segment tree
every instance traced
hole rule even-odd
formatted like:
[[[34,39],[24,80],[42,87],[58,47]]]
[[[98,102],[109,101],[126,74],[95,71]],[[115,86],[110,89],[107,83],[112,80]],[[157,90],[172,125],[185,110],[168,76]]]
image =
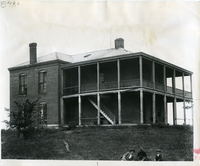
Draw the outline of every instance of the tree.
[[[38,111],[37,107],[38,103],[38,99],[35,100],[31,102],[29,99],[24,100],[26,101],[20,103],[15,101],[15,105],[16,104],[18,109],[16,110],[11,110],[10,115],[9,113],[10,119],[10,121],[3,121],[12,129],[16,129],[17,131],[17,135],[19,138],[21,134],[22,135],[24,140],[26,141],[34,138],[35,131],[39,128],[38,119]],[[8,111],[7,108],[6,110]]]

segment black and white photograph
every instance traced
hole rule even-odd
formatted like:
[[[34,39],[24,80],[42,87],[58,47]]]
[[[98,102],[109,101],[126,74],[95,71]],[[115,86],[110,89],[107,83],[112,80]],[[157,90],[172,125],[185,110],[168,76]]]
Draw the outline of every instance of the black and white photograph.
[[[167,165],[171,164],[190,165],[199,165],[200,161],[199,106],[200,92],[199,88],[200,74],[199,62],[200,52],[200,1],[194,1],[60,1],[48,0],[44,1],[36,0],[8,0],[0,1],[0,74],[1,78],[0,87],[1,143],[1,158],[0,165],[4,166],[11,165],[33,165],[38,164],[49,165],[93,165],[97,166],[110,165]]]

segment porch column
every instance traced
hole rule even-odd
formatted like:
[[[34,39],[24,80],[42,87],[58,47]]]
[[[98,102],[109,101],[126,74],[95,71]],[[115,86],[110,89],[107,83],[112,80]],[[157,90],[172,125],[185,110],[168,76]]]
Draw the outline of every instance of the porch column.
[[[144,86],[143,85],[143,78],[142,65],[142,57],[140,55],[139,59],[139,63],[140,75],[140,87]]]
[[[173,124],[176,125],[177,123],[177,111],[176,102],[176,100],[177,102],[176,97],[174,97],[173,104]]]
[[[61,78],[60,80],[61,84],[60,89],[61,94],[60,99],[60,125],[63,126],[64,124],[64,101],[63,100],[65,99],[62,98],[63,94],[63,81],[64,83],[63,78],[63,72],[65,71],[61,70],[61,76],[60,74]]]
[[[81,70],[79,65],[78,67],[78,92],[80,95],[81,91]]]
[[[140,89],[140,123],[143,124],[143,91],[144,90]]]
[[[176,78],[175,74],[176,75],[175,73],[175,69],[173,69],[173,73],[172,84],[173,91],[176,96],[176,83],[175,76]]]
[[[164,96],[164,116],[165,124],[167,124],[168,120],[168,113],[167,108],[167,104],[166,93]]]
[[[63,126],[64,124],[64,101],[62,100],[64,100],[61,96],[60,101],[60,125]]]
[[[78,103],[79,117],[79,127],[81,124],[81,96],[79,94],[78,99]]]
[[[190,83],[191,95],[191,99],[193,95],[192,82],[192,75],[190,75]],[[193,115],[194,117],[193,113],[194,115],[193,110],[193,102],[191,102],[191,106],[192,116],[192,127],[194,124],[194,118]]]
[[[184,73],[182,73],[182,83],[183,97],[183,107],[184,121],[184,125],[186,125],[186,115],[185,102],[185,87],[184,83],[185,85],[184,80]]]
[[[153,60],[152,65],[152,75],[153,87],[155,90],[155,62]]]
[[[100,88],[99,87],[99,63],[97,63],[97,90],[98,92]]]
[[[156,123],[156,108],[155,99],[156,101],[155,93],[153,93],[152,99],[153,113],[153,123]]]
[[[63,87],[64,89],[63,84],[64,81],[63,74],[64,73],[63,68],[60,73],[60,81],[59,79],[60,83],[60,89],[61,95],[62,97],[64,93],[63,92]],[[58,75],[59,75],[59,74],[58,73]]]
[[[100,95],[101,94],[97,93],[97,104],[98,108],[97,117],[97,121],[99,122],[97,122],[99,126],[100,124]]]
[[[164,92],[166,92],[166,66],[164,64],[163,69],[163,74],[164,88]]]
[[[183,101],[183,106],[184,118],[184,125],[186,125],[186,115],[185,102],[185,97]]]
[[[191,105],[192,117],[192,126],[194,126],[194,118],[193,115],[194,117],[193,106],[193,101],[191,101]]]
[[[142,83],[143,79],[142,70],[142,56],[139,57],[139,62],[140,76],[140,123],[143,124],[143,90],[141,89],[143,85],[143,81]]]
[[[192,75],[190,75],[190,83],[191,95],[191,99],[192,97],[193,92],[192,85]]]
[[[118,89],[120,89],[120,60],[118,58],[117,63],[117,69],[118,71],[117,70],[118,74]]]
[[[118,90],[118,123],[121,124],[121,94]]]
[[[185,99],[185,88],[184,77],[184,73],[182,73],[182,84],[183,96]]]

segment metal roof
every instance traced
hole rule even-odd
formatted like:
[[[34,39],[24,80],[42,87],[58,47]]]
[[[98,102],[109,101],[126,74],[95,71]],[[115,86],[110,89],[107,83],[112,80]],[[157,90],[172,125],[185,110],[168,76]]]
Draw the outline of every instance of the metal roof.
[[[72,56],[75,63],[80,62],[92,60],[100,59],[104,58],[117,56],[122,55],[126,55],[131,53],[133,53],[122,48],[114,49],[116,48],[112,48],[110,49],[103,50],[97,51],[96,51],[80,54],[74,55]]]
[[[53,53],[48,54],[37,58],[37,63],[48,62],[48,61],[59,60],[68,62],[72,63],[73,61],[73,59],[71,55],[69,55],[57,52],[53,52]],[[30,64],[30,61],[26,61],[28,62],[25,62],[15,66],[13,67],[17,67],[26,66]]]
[[[56,60],[59,60],[64,62],[68,62],[67,66],[71,66],[74,64],[81,64],[85,62],[87,63],[90,62],[95,62],[99,60],[114,59],[112,58],[119,57],[125,57],[142,55],[144,57],[156,60],[156,61],[161,63],[166,64],[169,66],[176,67],[174,68],[181,70],[179,71],[184,71],[189,74],[192,74],[192,72],[175,65],[172,64],[150,55],[142,52],[137,53],[133,53],[129,51],[124,49],[125,48],[121,48],[115,49],[117,48],[110,48],[112,49],[108,49],[102,50],[89,52],[80,54],[72,55],[65,54],[57,52],[54,52],[37,58],[37,63],[35,64],[39,64],[44,62],[48,62]],[[11,68],[16,68],[25,66],[30,65],[30,61],[23,63],[13,67]],[[65,66],[64,64],[63,68]]]

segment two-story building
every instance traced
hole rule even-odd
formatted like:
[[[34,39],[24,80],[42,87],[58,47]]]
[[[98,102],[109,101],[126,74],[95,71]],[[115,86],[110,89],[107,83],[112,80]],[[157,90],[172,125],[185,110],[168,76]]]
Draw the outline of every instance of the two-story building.
[[[183,111],[184,116],[183,120],[186,125],[186,117],[185,102],[192,102],[192,72],[162,60],[142,52],[133,53],[124,49],[124,40],[120,38],[115,40],[115,48],[75,55],[69,55],[58,53],[54,53],[41,57],[37,58],[36,51],[36,43],[30,44],[30,62],[9,69],[10,73],[10,107],[11,111],[15,109],[15,104],[11,101],[28,98],[40,97],[39,113],[44,117],[44,123],[48,125],[61,126],[65,126],[72,122],[78,125],[99,125],[108,124],[112,125],[119,124],[137,124],[168,123],[168,107],[171,103],[173,114],[173,124],[177,124],[177,115],[178,111]],[[177,103],[183,103],[182,109],[177,109]],[[189,91],[185,89],[186,79],[188,84],[189,77]]]

